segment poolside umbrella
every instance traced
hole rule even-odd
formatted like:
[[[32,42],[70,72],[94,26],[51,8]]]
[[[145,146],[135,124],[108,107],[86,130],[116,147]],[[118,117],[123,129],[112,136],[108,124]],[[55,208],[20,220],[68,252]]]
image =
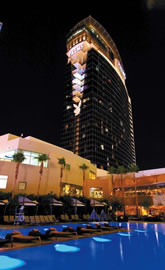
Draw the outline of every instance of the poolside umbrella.
[[[37,206],[39,203],[37,201],[33,201],[28,198],[23,196],[19,196],[18,199],[18,203],[19,205],[30,206]]]
[[[49,200],[49,204],[51,208],[50,212],[51,211],[50,215],[51,214],[52,216],[52,210],[53,206],[58,206],[62,207],[63,205],[63,203],[62,202],[57,200],[54,198],[50,198]]]
[[[75,198],[72,198],[72,206],[76,207],[75,208],[75,214],[77,214],[77,207],[85,207],[85,203],[84,205],[82,202]]]
[[[0,200],[0,205],[4,205],[8,204],[8,200]]]
[[[105,205],[106,204],[99,201],[92,199],[90,199],[90,205],[93,207],[104,207]]]
[[[93,209],[90,217],[89,220],[98,220],[99,222],[99,218],[97,214],[95,209]]]
[[[49,198],[50,205],[59,206],[63,206],[63,203],[62,202],[55,199],[56,198],[51,198],[50,200]]]
[[[107,220],[107,217],[103,209],[102,208],[100,215],[100,220],[103,221]]]
[[[34,200],[30,200],[29,198],[22,196],[18,196],[18,204],[20,205],[27,206],[31,206],[29,207],[33,206],[36,207],[36,212],[35,210],[36,213],[34,214],[37,214],[38,208],[39,203],[38,202]]]
[[[8,200],[0,200],[0,205],[5,206],[4,211],[4,215],[5,215],[7,204],[8,206]]]

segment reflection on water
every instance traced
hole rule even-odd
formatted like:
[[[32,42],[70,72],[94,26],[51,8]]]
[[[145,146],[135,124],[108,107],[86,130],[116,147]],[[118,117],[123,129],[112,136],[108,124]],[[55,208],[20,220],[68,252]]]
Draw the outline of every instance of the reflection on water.
[[[158,232],[158,228],[157,224],[154,224],[155,231],[156,241],[157,239],[157,244],[159,247],[159,239]]]
[[[59,242],[56,243],[56,248],[59,248],[58,244],[62,244],[62,247],[76,247],[80,249],[79,252],[70,253],[56,252],[54,248],[55,244],[43,245],[38,247],[28,248],[18,250],[8,251],[8,256],[25,261],[26,264],[18,270],[35,270],[33,269],[48,270],[57,269],[64,270],[68,269],[77,270],[92,269],[99,270],[105,268],[116,270],[147,270],[164,269],[165,241],[165,224],[141,223],[126,223],[115,223],[110,225],[119,225],[132,231],[129,232],[122,232],[124,236],[117,234],[119,233],[107,234],[102,236],[92,237],[73,240],[61,243]],[[62,226],[56,226],[57,230],[62,230]],[[68,224],[76,228],[77,224]],[[3,251],[1,255],[6,255]],[[44,227],[48,229],[48,226]],[[101,242],[99,241],[105,241],[107,242]],[[110,242],[106,241],[110,240]]]
[[[120,257],[123,262],[124,262],[123,249],[121,238],[120,239]]]
[[[143,227],[146,231],[148,224],[146,223],[141,223],[143,224]]]

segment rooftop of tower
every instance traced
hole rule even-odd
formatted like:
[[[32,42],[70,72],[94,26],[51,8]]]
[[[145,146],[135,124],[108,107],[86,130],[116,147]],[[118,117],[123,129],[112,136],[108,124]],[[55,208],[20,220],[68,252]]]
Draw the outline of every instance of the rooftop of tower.
[[[71,29],[67,35],[67,42],[68,42],[73,38],[71,37],[75,37],[79,32],[78,30],[84,27],[84,28],[87,27],[91,26],[94,28],[104,41],[108,47],[111,47],[116,57],[120,62],[120,63],[122,66],[123,67],[122,59],[121,58],[117,48],[114,42],[109,34],[103,26],[96,20],[91,16],[89,16],[79,22]]]

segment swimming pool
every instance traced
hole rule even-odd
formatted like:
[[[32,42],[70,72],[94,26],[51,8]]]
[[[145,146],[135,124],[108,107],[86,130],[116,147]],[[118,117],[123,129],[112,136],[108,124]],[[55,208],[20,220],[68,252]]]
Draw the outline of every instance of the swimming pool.
[[[141,270],[145,269],[147,270],[164,269],[165,245],[165,224],[130,223],[122,223],[121,226],[133,229],[129,232],[101,235],[96,237],[92,237],[62,242],[58,242],[51,244],[18,250],[9,251],[0,253],[0,270],[12,269],[29,270],[37,269],[44,270],[50,270],[54,269],[63,270],[78,270],[93,269],[97,270],[104,269],[121,270],[125,269],[130,270]],[[9,269],[9,264],[13,259],[16,261],[15,268],[12,265]],[[9,259],[8,268],[2,263]],[[39,226],[43,230],[48,228],[50,226]],[[56,225],[57,230],[58,229],[63,225]],[[21,264],[17,264],[19,259]],[[119,223],[110,223],[114,225]],[[25,233],[24,229],[21,230]],[[74,226],[78,225],[72,224]]]

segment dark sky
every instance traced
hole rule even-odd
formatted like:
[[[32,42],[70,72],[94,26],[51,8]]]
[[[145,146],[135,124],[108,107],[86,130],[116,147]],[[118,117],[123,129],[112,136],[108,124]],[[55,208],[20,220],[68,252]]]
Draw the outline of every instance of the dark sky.
[[[90,15],[100,22],[109,33],[117,46],[122,59],[127,77],[126,83],[132,102],[137,162],[141,170],[148,169],[165,167],[165,122],[164,118],[165,112],[165,97],[164,93],[165,89],[165,7],[161,6],[148,9],[144,1],[117,1],[110,1],[107,7],[107,1],[90,6],[80,3],[75,4],[73,3],[63,4],[63,7],[43,6],[33,7],[20,7],[21,11],[13,4],[14,9],[12,13],[12,7],[0,10],[0,20],[4,25],[0,37],[0,91],[1,95],[0,110],[0,135],[11,133],[18,135],[22,134],[26,136],[30,135],[57,145],[59,144],[60,128],[62,118],[64,86],[64,78],[66,58],[65,51],[66,33],[79,21]],[[75,9],[73,13],[73,6]]]

